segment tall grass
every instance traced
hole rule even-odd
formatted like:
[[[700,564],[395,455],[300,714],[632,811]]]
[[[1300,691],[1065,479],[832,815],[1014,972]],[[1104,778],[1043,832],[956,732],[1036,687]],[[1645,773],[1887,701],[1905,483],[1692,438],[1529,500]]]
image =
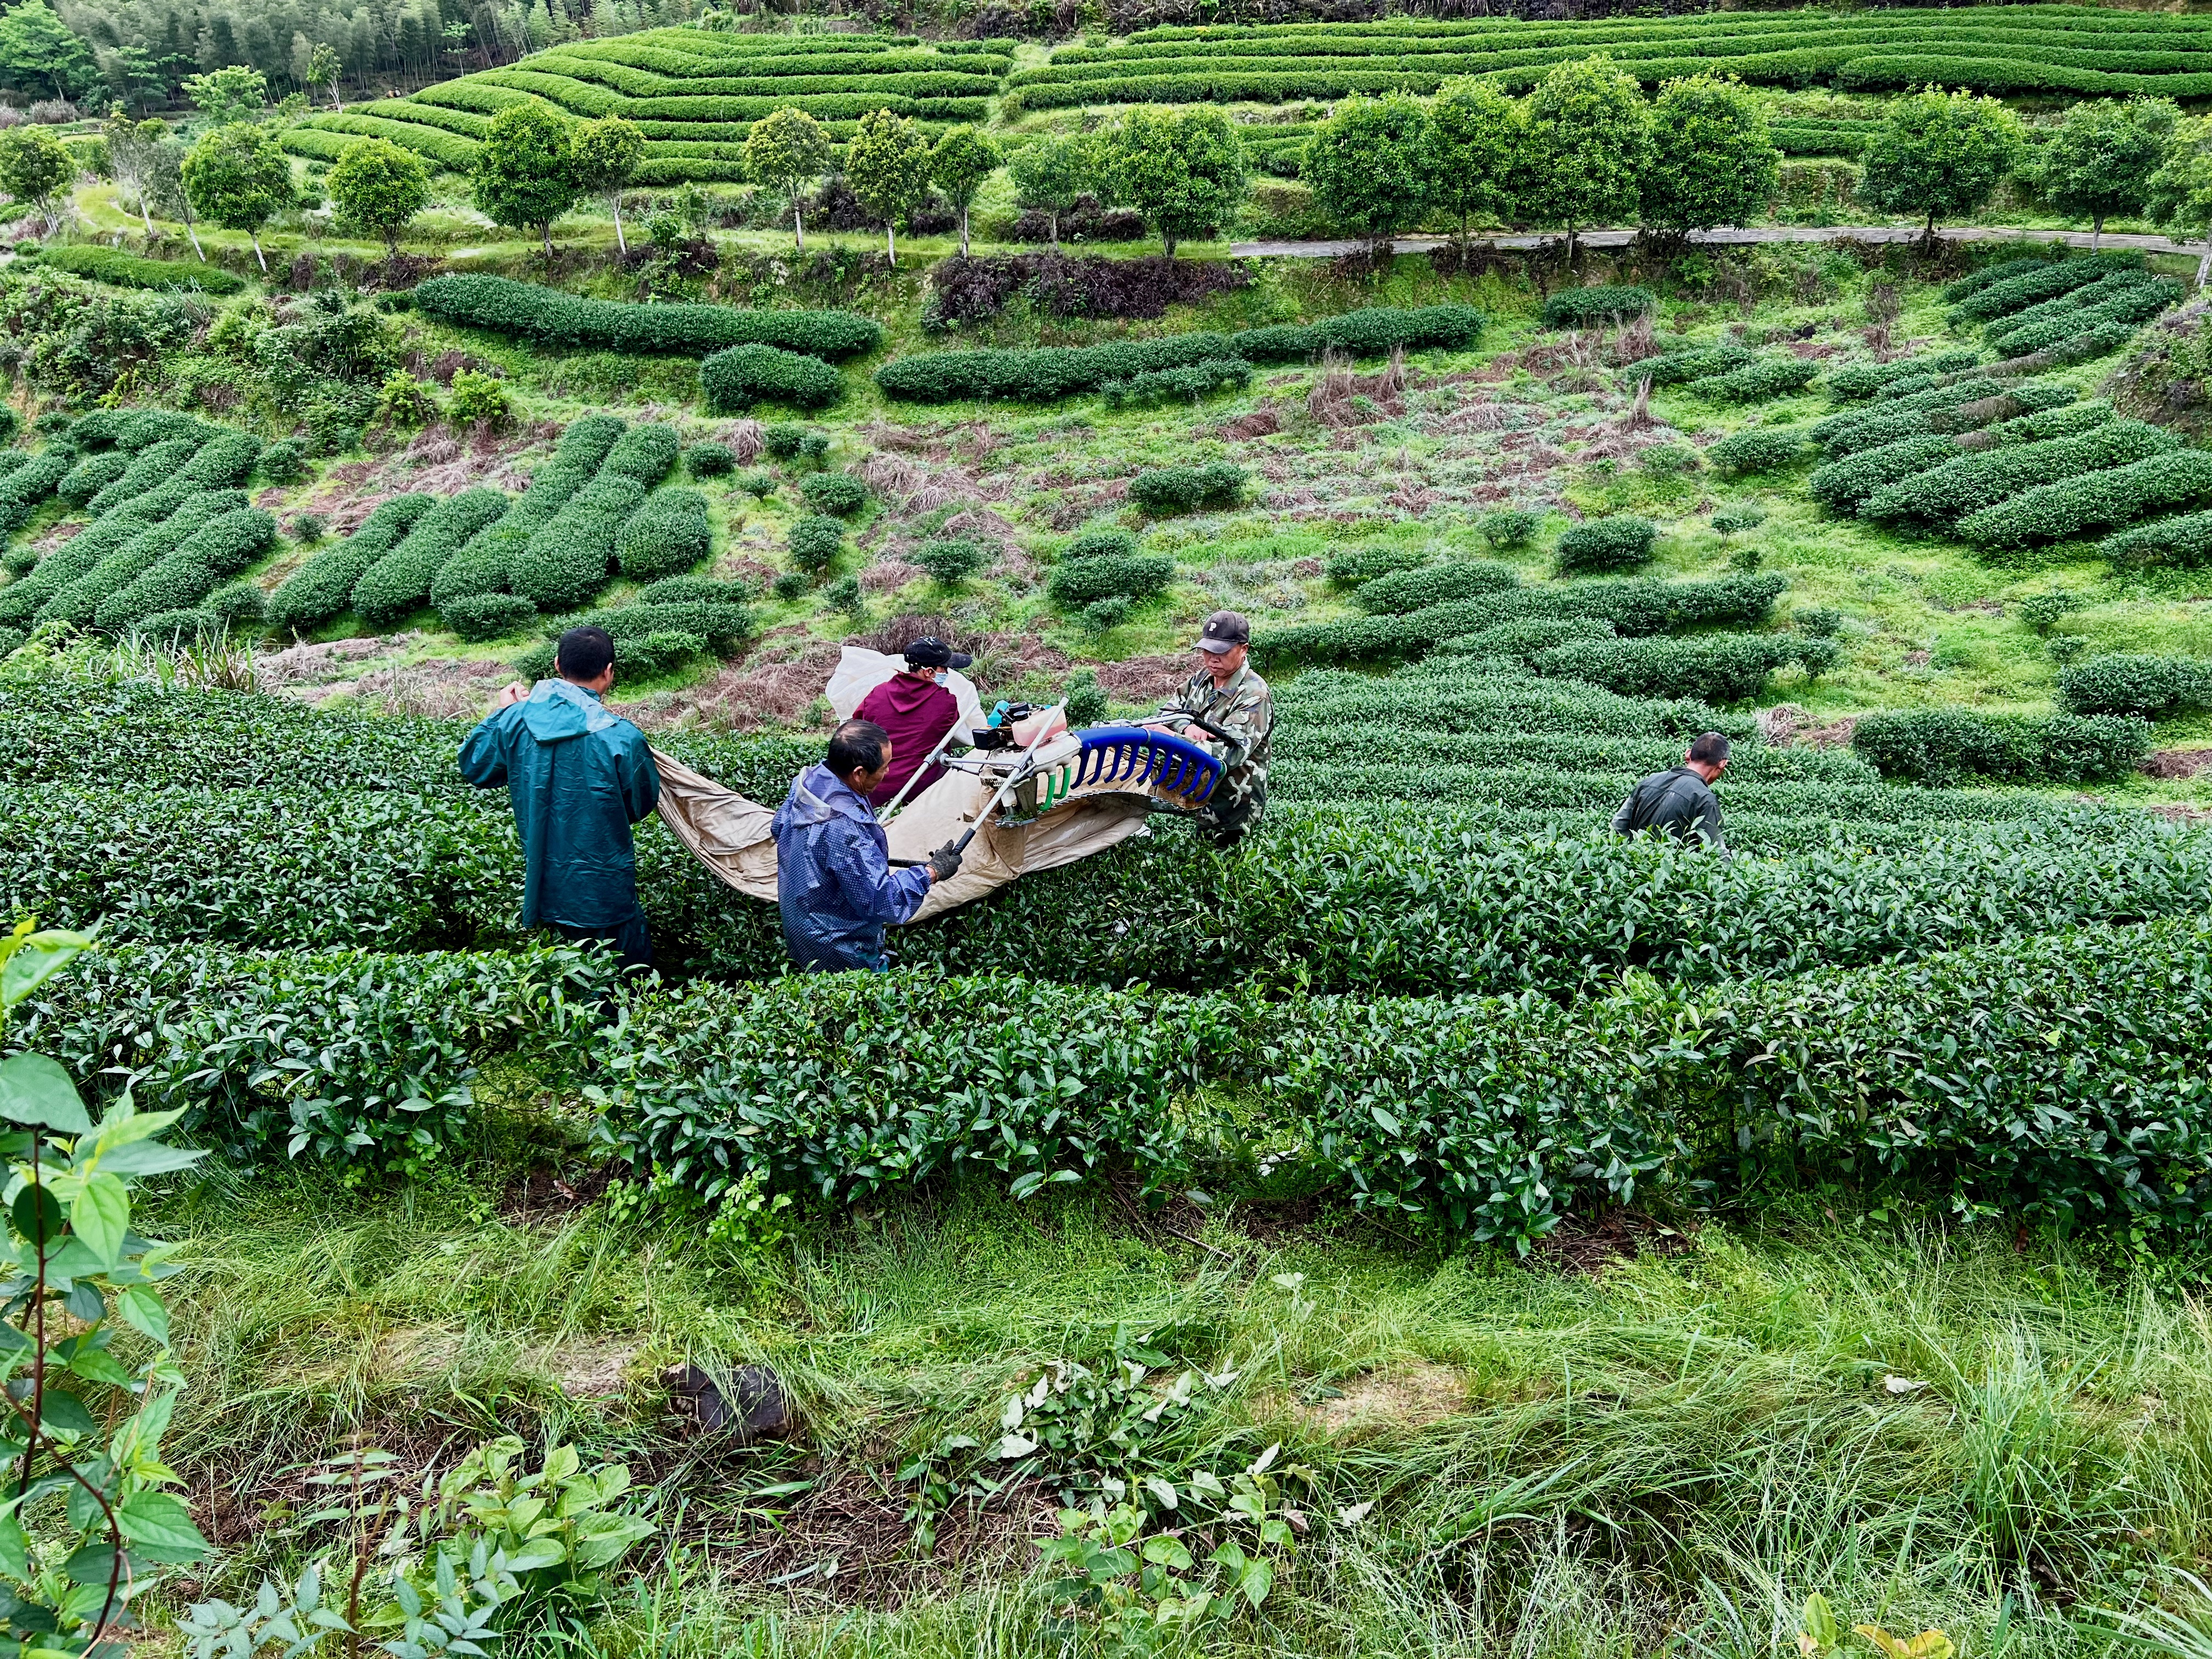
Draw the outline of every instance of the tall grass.
[[[1996,1235],[1823,1222],[1786,1237],[1705,1225],[1678,1259],[1648,1256],[1585,1277],[1481,1255],[1437,1260],[1379,1232],[1254,1237],[1217,1218],[1200,1251],[1088,1197],[1019,1206],[978,1190],[864,1209],[777,1259],[720,1256],[671,1222],[616,1223],[597,1210],[530,1224],[503,1219],[489,1170],[370,1194],[284,1175],[205,1182],[161,1218],[189,1243],[176,1319],[193,1386],[178,1424],[197,1492],[244,1513],[283,1492],[299,1466],[362,1434],[422,1463],[501,1427],[633,1460],[681,1542],[646,1559],[595,1621],[529,1637],[529,1650],[611,1656],[1088,1653],[1092,1643],[1019,1569],[860,1555],[799,1585],[764,1586],[750,1562],[780,1524],[742,1495],[778,1479],[860,1469],[896,1501],[901,1458],[957,1431],[987,1439],[1015,1382],[1054,1357],[1098,1362],[1140,1336],[1182,1364],[1238,1373],[1146,1451],[1164,1474],[1239,1466],[1271,1442],[1318,1472],[1299,1559],[1261,1614],[1192,1638],[1189,1652],[1447,1655],[1589,1659],[1674,1649],[1721,1656],[1790,1651],[1797,1607],[1816,1588],[1853,1620],[1948,1630],[1966,1652],[2001,1630],[2008,1653],[2107,1645],[2055,1610],[2085,1601],[2140,1609],[2163,1561],[2191,1562],[2211,1501],[2212,1347],[2202,1310],[2048,1246],[2018,1253]],[[683,1358],[775,1365],[805,1407],[807,1443],[734,1455],[678,1447],[658,1407],[654,1374]],[[230,1577],[297,1553],[277,1530],[238,1546]],[[1330,1433],[1329,1399],[1365,1390],[1382,1409]],[[573,1386],[580,1358],[597,1375],[601,1398]]]

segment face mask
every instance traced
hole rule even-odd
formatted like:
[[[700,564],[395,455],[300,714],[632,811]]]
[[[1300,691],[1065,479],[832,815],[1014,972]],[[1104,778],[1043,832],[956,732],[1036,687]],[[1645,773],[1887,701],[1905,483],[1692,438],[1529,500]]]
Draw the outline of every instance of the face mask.
[[[945,671],[938,671],[933,677],[935,684],[940,687],[945,687],[949,682],[949,672]]]

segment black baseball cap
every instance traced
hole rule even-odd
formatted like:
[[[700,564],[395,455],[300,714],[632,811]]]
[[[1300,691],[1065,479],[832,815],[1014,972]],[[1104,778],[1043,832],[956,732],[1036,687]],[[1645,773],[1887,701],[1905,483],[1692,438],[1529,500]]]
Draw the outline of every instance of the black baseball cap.
[[[966,669],[975,661],[971,654],[951,651],[944,641],[932,636],[925,636],[909,642],[903,649],[902,653],[909,668]]]
[[[1242,614],[1226,610],[1211,614],[1204,623],[1196,648],[1212,654],[1224,654],[1237,647],[1249,645],[1250,635],[1249,621]]]

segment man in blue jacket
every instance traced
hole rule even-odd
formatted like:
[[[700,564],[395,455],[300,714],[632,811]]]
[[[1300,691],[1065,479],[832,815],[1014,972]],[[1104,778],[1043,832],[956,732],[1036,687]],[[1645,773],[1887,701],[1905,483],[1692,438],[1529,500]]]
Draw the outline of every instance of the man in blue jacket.
[[[935,851],[926,864],[894,870],[889,863],[886,836],[867,799],[891,769],[894,744],[881,726],[857,719],[839,726],[830,738],[825,760],[799,775],[772,824],[778,851],[779,901],[787,948],[795,965],[807,971],[884,970],[887,966],[884,942],[886,926],[905,923],[916,913],[933,883],[956,874],[962,859],[951,843]]]
[[[652,965],[651,941],[637,898],[632,825],[654,811],[661,785],[646,738],[635,726],[609,713],[600,700],[614,681],[613,641],[600,628],[580,626],[562,635],[556,652],[556,678],[502,690],[491,716],[471,732],[459,753],[463,777],[480,788],[507,785],[526,863],[521,921],[526,928],[543,923],[569,942],[601,941],[616,951],[626,969],[639,973]]]

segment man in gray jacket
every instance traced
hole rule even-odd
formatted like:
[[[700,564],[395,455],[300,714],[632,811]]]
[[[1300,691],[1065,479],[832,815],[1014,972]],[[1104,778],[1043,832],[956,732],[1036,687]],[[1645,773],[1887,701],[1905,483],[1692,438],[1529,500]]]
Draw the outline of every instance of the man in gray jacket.
[[[1644,778],[1633,789],[1613,817],[1611,827],[1615,833],[1627,835],[1657,828],[1686,842],[1695,837],[1709,848],[1728,856],[1723,836],[1721,806],[1711,787],[1729,765],[1730,742],[1724,734],[1709,732],[1695,739],[1681,766]]]

